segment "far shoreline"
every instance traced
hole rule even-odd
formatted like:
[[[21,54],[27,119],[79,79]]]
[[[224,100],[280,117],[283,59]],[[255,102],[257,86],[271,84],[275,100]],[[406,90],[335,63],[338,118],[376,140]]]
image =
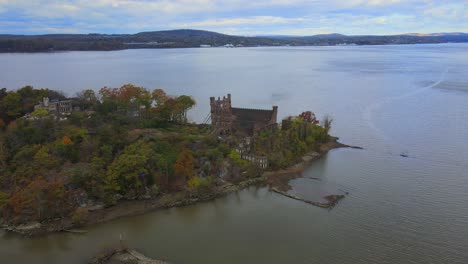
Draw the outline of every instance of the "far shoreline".
[[[0,51],[0,55],[5,54],[21,54],[25,55],[30,54],[55,54],[75,52],[83,53],[88,52],[115,52],[133,50],[176,50],[174,49],[181,50],[192,49],[196,50],[200,49],[204,50],[215,49],[241,49],[264,48],[293,48],[328,47],[326,48],[335,47],[341,48],[344,47],[366,47],[407,46],[413,45],[416,46],[433,45],[456,44],[463,44],[468,45],[468,42],[441,42],[437,43],[401,43],[393,44],[395,43],[383,44],[371,44],[339,45],[307,45],[289,46],[285,45],[275,46],[247,46],[231,48],[227,48],[222,46],[217,46],[208,48],[202,47],[171,47],[149,48],[129,48],[106,50],[65,50],[43,51],[33,51],[29,52],[21,51],[7,51],[9,52]]]

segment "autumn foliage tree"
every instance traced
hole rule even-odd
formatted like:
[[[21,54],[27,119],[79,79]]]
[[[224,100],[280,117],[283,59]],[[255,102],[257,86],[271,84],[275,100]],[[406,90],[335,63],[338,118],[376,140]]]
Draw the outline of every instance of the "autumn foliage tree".
[[[83,212],[75,209],[90,200],[111,204],[121,198],[140,197],[144,195],[186,189],[199,189],[209,183],[206,176],[215,175],[220,167],[224,158],[223,153],[215,149],[217,144],[211,145],[199,139],[205,136],[207,129],[187,124],[187,113],[196,103],[189,95],[171,96],[161,89],[151,90],[128,84],[117,88],[103,87],[98,94],[91,90],[85,90],[72,99],[73,107],[78,106],[84,111],[75,111],[58,119],[54,113],[38,107],[35,111],[34,106],[42,101],[43,97],[48,97],[52,100],[65,98],[60,93],[46,89],[35,89],[29,86],[14,91],[0,90],[0,214],[6,221],[18,224],[30,221],[39,221],[66,216],[75,216],[77,223]],[[203,165],[202,178],[196,178]],[[209,156],[208,160],[199,158],[205,154]],[[201,145],[205,150],[198,153]]]
[[[152,150],[149,145],[143,143],[142,141],[127,147],[112,163],[108,168],[105,180],[107,191],[111,193],[116,193],[125,194],[132,190],[136,194],[141,193],[141,189],[146,186],[147,180],[150,176],[152,163],[150,162],[152,157]]]
[[[188,149],[184,148],[179,155],[179,156],[174,166],[174,172],[177,178],[178,179],[179,179],[178,183],[180,184],[180,180],[184,181],[184,182],[189,180],[190,179],[194,176],[194,159],[192,155]]]
[[[37,177],[26,186],[14,192],[10,198],[7,206],[11,212],[7,215],[11,216],[10,221],[15,222],[37,221],[59,217],[69,214],[71,210],[74,206],[70,198],[70,192],[66,190],[63,180],[59,179],[52,179],[46,180],[41,177]]]
[[[87,89],[77,93],[77,102],[81,109],[84,110],[94,109],[97,105],[98,103],[98,99],[94,90],[90,89]]]
[[[125,111],[128,113],[132,112],[145,111],[149,111],[152,103],[151,96],[150,92],[146,89],[142,87],[135,86],[131,84],[126,84],[119,88],[111,88],[105,87],[100,90],[99,93],[101,95],[103,103],[108,105],[114,110],[118,110]]]
[[[322,143],[326,143],[330,138],[328,134],[331,127],[331,118],[324,118],[323,126],[321,126],[306,114],[303,114],[299,116],[286,118],[283,122],[282,128],[280,130],[270,131],[261,131],[255,141],[255,150],[257,154],[266,155],[268,158],[270,168],[282,168],[287,167],[295,163],[297,158],[309,151],[313,150],[318,151],[318,149]]]

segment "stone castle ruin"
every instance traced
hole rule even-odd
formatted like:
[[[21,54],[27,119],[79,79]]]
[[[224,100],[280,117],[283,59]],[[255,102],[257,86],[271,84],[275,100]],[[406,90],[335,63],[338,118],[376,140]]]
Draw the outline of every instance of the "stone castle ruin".
[[[273,106],[271,110],[258,109],[238,108],[232,107],[230,94],[221,98],[215,99],[215,97],[210,97],[211,116],[212,126],[212,132],[216,135],[228,135],[235,134],[243,137],[240,144],[236,148],[242,159],[247,160],[255,164],[264,169],[268,167],[268,160],[266,156],[259,156],[252,153],[252,140],[260,131],[267,129],[277,129],[277,122],[278,106]]]
[[[272,128],[277,126],[277,117],[278,107],[273,105],[272,110],[256,109],[238,108],[232,107],[231,100],[231,93],[221,98],[215,99],[215,97],[210,97],[211,117],[213,132],[218,135],[223,135],[236,133],[240,133],[249,136],[254,136],[263,129]]]

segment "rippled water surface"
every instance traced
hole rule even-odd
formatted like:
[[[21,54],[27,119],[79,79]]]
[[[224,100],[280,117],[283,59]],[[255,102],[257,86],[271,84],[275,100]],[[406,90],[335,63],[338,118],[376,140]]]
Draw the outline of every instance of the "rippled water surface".
[[[28,84],[62,90],[71,95],[81,89],[132,83],[150,88],[162,87],[172,94],[186,93],[194,96],[199,105],[190,113],[193,120],[202,121],[208,112],[208,97],[231,93],[236,106],[263,108],[279,105],[280,118],[310,109],[320,117],[329,113],[334,119],[332,133],[340,137],[342,142],[363,147],[364,150],[342,149],[332,151],[324,158],[316,162],[304,173],[304,177],[319,178],[321,184],[350,192],[333,210],[317,208],[261,189],[251,188],[214,201],[188,207],[157,211],[143,216],[123,218],[107,224],[92,227],[86,235],[58,234],[43,238],[27,239],[8,234],[0,235],[0,249],[1,263],[81,263],[99,249],[116,243],[120,233],[124,234],[128,244],[151,256],[165,259],[175,263],[468,263],[468,73],[468,44],[445,44],[438,45],[277,48],[138,50],[107,52],[73,52],[46,54],[0,54],[0,87],[15,88]],[[313,196],[324,189],[310,185],[311,179],[297,179],[290,182],[305,195]]]

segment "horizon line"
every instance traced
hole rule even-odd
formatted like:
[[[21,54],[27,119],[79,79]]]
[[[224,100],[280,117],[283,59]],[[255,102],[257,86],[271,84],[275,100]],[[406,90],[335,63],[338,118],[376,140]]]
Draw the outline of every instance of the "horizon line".
[[[429,33],[413,32],[400,33],[392,34],[355,34],[357,35],[349,34],[345,34],[336,32],[324,33],[313,33],[306,35],[284,34],[267,33],[257,34],[233,34],[221,33],[221,32],[202,29],[188,28],[181,28],[177,29],[170,29],[152,30],[140,31],[132,33],[101,33],[97,32],[79,33],[35,33],[27,34],[5,33],[0,33],[0,36],[10,35],[13,36],[32,36],[55,35],[94,35],[92,34],[101,35],[133,35],[141,33],[161,32],[168,31],[175,31],[188,30],[209,32],[221,34],[230,36],[245,37],[304,37],[325,35],[340,35],[348,37],[363,36],[395,36],[406,35],[425,36],[429,36],[439,34],[468,34],[468,32],[454,31],[433,32]]]

